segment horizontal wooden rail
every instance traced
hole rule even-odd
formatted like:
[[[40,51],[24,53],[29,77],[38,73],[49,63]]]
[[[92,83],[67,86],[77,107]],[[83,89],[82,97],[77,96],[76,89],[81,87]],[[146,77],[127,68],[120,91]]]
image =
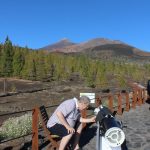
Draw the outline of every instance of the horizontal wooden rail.
[[[0,114],[0,118],[2,116],[10,116],[16,114],[30,112],[32,112],[33,109],[26,109],[28,110],[19,111],[10,113]],[[45,107],[48,108],[56,107],[60,104],[55,104],[57,105],[51,105]]]

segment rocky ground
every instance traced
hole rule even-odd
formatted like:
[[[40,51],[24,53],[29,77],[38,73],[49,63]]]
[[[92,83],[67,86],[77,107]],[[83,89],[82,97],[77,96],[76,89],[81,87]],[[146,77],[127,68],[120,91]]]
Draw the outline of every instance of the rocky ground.
[[[28,109],[32,109],[33,107],[43,105],[43,104],[47,106],[48,105],[57,104],[62,100],[76,96],[78,97],[80,92],[92,92],[99,93],[103,90],[101,89],[93,89],[85,86],[82,81],[76,81],[78,82],[72,81],[69,82],[63,81],[60,83],[47,84],[47,83],[42,84],[39,82],[32,82],[30,81],[26,82],[22,81],[19,87],[17,83],[14,87],[14,82],[10,82],[12,86],[12,89],[18,89],[22,86],[24,90],[29,89],[33,90],[31,89],[44,88],[40,91],[31,93],[22,93],[15,95],[3,97],[0,97],[0,114],[2,114],[10,112],[19,111]],[[149,106],[147,103],[139,107],[136,107],[136,109],[132,109],[128,112],[124,112],[122,116],[117,116],[118,119],[123,121],[124,125],[128,126],[124,130],[126,135],[127,145],[129,150],[150,150],[150,115]],[[96,125],[93,125],[86,129],[81,138],[81,142],[80,144],[83,150],[87,150],[96,149]],[[7,143],[0,144],[0,150],[24,150],[31,149],[31,136],[27,136],[27,137],[22,138],[19,140],[12,141]],[[39,138],[39,142],[40,148],[41,150],[45,150],[46,148],[46,144],[43,144],[43,134],[41,131]],[[1,81],[0,84],[0,91],[2,94],[3,90],[3,81]],[[1,116],[0,121],[2,123],[4,119],[8,118],[7,117],[3,118]],[[25,85],[27,82],[30,86]],[[48,89],[44,89],[46,87]],[[18,84],[18,81],[14,81],[17,82]],[[13,88],[16,87],[18,88]]]

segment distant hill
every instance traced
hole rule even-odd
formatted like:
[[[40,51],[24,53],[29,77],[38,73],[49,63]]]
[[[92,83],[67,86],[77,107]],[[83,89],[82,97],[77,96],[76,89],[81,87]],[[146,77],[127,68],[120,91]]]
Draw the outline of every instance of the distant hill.
[[[97,58],[103,57],[104,57],[104,56],[108,58],[113,57],[125,57],[129,58],[144,59],[150,59],[150,53],[142,51],[134,47],[124,44],[105,44],[107,45],[95,46],[97,47],[88,48],[83,50],[82,53],[88,54],[90,56],[99,57]]]
[[[62,49],[68,46],[76,45],[76,44],[72,42],[68,39],[64,38],[66,39],[63,39],[58,42],[51,45],[48,45],[39,49],[42,49],[50,51],[57,51],[55,50],[59,49],[57,50]]]
[[[71,52],[79,52],[85,49],[97,46],[108,44],[119,44],[123,43],[119,41],[114,41],[102,38],[95,38],[97,39],[93,39],[86,42],[80,43],[74,43],[72,42],[68,39],[63,39],[56,43],[46,46],[45,46],[39,49],[47,50],[51,52],[62,52],[66,53]]]
[[[67,39],[64,39],[54,44],[46,46],[42,48],[40,48],[49,52],[53,52],[70,53],[83,53],[91,56],[98,57],[110,57],[123,56],[131,58],[131,57],[136,58],[146,58],[150,59],[150,54],[149,52],[145,52],[139,49],[118,40],[111,40],[103,38],[97,38],[81,43],[74,43]]]

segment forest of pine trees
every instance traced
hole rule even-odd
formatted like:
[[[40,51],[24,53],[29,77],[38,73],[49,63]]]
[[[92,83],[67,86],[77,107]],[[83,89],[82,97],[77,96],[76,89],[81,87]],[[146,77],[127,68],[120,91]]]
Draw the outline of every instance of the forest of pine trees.
[[[14,77],[31,80],[47,81],[51,82],[52,81],[68,80],[72,74],[77,73],[79,74],[80,78],[82,78],[88,86],[93,87],[105,85],[109,82],[114,82],[121,86],[126,86],[127,79],[129,80],[141,82],[145,81],[150,74],[150,64],[145,64],[141,65],[136,63],[130,62],[124,62],[116,60],[111,60],[109,61],[92,59],[89,57],[82,55],[74,55],[74,56],[55,53],[48,53],[44,51],[31,50],[26,47],[24,48],[17,46],[13,46],[9,38],[7,37],[4,43],[0,45],[0,77]]]

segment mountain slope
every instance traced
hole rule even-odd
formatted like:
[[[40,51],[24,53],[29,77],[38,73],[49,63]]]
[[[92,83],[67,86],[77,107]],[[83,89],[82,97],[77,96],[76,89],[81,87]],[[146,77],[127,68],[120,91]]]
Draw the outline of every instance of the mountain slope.
[[[71,53],[84,53],[91,56],[97,56],[102,55],[99,57],[106,56],[112,57],[117,56],[123,56],[141,58],[150,58],[150,54],[149,52],[145,52],[141,50],[129,45],[118,40],[111,40],[104,38],[94,38],[96,39],[89,40],[89,41],[77,44],[74,43],[67,39],[62,40],[57,43],[41,48],[50,52],[54,52]]]
[[[54,44],[46,46],[40,49],[42,49],[47,50],[53,52],[51,51],[56,52],[54,51],[61,52],[65,52],[63,53],[72,52],[79,52],[85,49],[97,46],[108,44],[119,44],[123,43],[119,41],[115,41],[102,38],[94,38],[96,39],[89,40],[89,41],[77,44],[74,43],[67,39],[62,40]]]
[[[65,47],[74,45],[76,44],[67,39],[63,39],[58,42],[54,44],[45,46],[46,47],[39,48],[41,49],[51,51],[57,51],[57,50],[65,48]]]

